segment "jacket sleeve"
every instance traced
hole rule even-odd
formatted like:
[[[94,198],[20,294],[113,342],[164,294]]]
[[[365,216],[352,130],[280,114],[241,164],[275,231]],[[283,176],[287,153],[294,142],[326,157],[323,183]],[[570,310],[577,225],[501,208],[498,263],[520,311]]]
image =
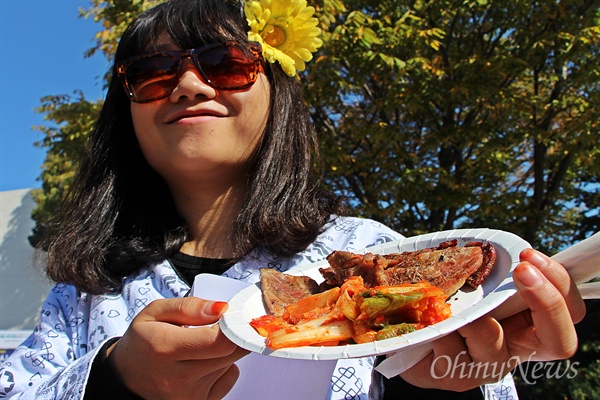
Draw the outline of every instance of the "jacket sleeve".
[[[93,362],[87,382],[83,400],[104,400],[108,399],[117,400],[144,400],[132,392],[122,383],[114,373],[107,360],[107,350],[110,345],[119,339],[119,337],[114,337],[106,342],[102,345]]]
[[[85,308],[80,307],[80,293],[71,285],[59,284],[53,287],[42,308],[39,324],[32,333],[11,355],[0,367],[0,399],[82,399],[91,366],[98,349],[89,351],[83,343],[88,342],[84,339],[87,334]]]

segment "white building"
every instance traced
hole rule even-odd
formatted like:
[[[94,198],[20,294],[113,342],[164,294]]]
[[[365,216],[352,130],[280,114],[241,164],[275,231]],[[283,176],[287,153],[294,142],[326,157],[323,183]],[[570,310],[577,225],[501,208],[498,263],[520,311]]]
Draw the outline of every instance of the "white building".
[[[0,192],[0,361],[10,348],[21,342],[24,336],[28,335],[38,322],[41,307],[51,287],[51,283],[45,276],[41,266],[34,266],[33,261],[34,250],[29,243],[28,238],[35,224],[31,217],[31,212],[35,206],[30,189],[15,190]]]

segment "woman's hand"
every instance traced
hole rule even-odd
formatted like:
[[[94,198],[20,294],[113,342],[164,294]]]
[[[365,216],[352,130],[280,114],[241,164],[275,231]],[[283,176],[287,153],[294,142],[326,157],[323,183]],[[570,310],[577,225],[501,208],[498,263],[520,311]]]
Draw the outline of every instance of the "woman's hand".
[[[145,399],[187,398],[208,399],[220,399],[230,391],[239,376],[239,371],[233,363],[247,354],[246,350],[238,347],[226,338],[217,325],[194,328],[184,327],[215,324],[227,308],[227,303],[208,301],[192,297],[157,300],[148,305],[132,322],[125,334],[109,350],[108,360],[113,370],[128,389]]]
[[[433,352],[410,369],[399,375],[411,384],[422,387],[461,391],[467,390],[484,384],[496,382],[520,363],[527,361],[544,361],[568,358],[577,351],[577,337],[574,325],[582,320],[585,314],[585,305],[574,283],[565,269],[559,264],[541,253],[531,249],[521,251],[520,257],[521,261],[513,271],[513,279],[517,287],[520,301],[526,306],[525,310],[509,316],[499,321],[489,315],[481,318],[444,337],[433,342]]]

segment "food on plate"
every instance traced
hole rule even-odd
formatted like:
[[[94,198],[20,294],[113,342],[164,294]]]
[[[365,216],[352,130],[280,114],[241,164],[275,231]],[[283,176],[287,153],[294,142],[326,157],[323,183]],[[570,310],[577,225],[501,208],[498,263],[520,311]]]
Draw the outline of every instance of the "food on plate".
[[[269,314],[252,320],[250,324],[258,333],[266,338],[267,346],[274,349],[312,345],[336,345],[352,343],[362,343],[394,337],[414,331],[449,318],[451,314],[447,299],[466,283],[476,288],[489,275],[496,261],[496,251],[491,243],[471,242],[463,246],[457,246],[457,240],[448,240],[435,247],[416,251],[382,255],[369,253],[357,254],[345,251],[334,251],[327,258],[330,267],[319,269],[325,280],[320,285],[310,277],[289,275],[270,269],[261,269],[261,289],[264,302]]]
[[[327,257],[330,267],[319,270],[325,279],[326,283],[332,286],[338,286],[351,276],[362,276],[367,287],[395,285],[402,283],[414,283],[425,281],[443,290],[446,295],[450,296],[466,283],[474,287],[480,285],[489,274],[496,261],[496,251],[491,243],[470,242],[464,246],[457,246],[457,239],[441,242],[437,247],[408,252],[381,255],[369,253],[365,254],[356,254],[345,251],[334,251]]]
[[[274,349],[314,345],[338,345],[348,343],[364,343],[396,336],[413,331],[449,318],[451,314],[450,307],[445,301],[446,297],[442,291],[426,282],[367,288],[361,276],[349,277],[340,287],[333,288],[321,293],[310,295],[285,307],[282,316],[266,315],[252,320],[250,324],[259,334],[265,337],[267,346]]]
[[[273,269],[265,268],[260,270],[262,286],[261,288],[263,299],[269,311],[275,315],[282,315],[286,306],[308,296],[319,292],[319,286],[312,278],[305,276],[294,276],[281,273]]]

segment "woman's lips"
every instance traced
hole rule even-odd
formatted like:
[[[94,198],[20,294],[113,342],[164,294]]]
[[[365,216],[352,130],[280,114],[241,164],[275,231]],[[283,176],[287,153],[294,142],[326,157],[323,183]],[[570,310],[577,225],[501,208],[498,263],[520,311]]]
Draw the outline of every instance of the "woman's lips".
[[[211,121],[226,116],[221,113],[214,110],[202,109],[204,110],[187,110],[176,114],[171,117],[167,119],[167,124],[172,124],[176,123],[181,124],[195,123],[199,123]]]
[[[186,116],[175,119],[169,124],[193,124],[204,123],[216,120],[216,119],[220,118],[219,116],[206,114],[201,114],[203,115],[198,115]]]

